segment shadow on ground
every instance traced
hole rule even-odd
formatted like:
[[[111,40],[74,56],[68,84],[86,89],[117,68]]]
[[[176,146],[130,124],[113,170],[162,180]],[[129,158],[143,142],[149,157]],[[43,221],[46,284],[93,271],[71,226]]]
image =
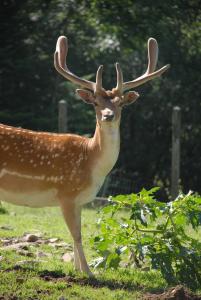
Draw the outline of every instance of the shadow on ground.
[[[69,287],[70,285],[77,284],[83,286],[87,285],[95,288],[99,288],[106,287],[112,290],[120,289],[130,291],[142,291],[145,293],[142,297],[143,300],[201,300],[201,296],[195,295],[188,290],[188,289],[181,285],[176,286],[168,289],[169,290],[155,292],[140,285],[128,282],[119,282],[112,280],[107,280],[92,278],[78,278],[71,276],[66,276],[64,273],[44,270],[40,274],[40,278],[47,281],[65,281]]]
[[[111,290],[123,290],[131,292],[134,291],[138,291],[143,294],[141,300],[201,300],[201,296],[194,294],[186,288],[184,286],[180,285],[163,290],[157,290],[151,289],[136,283],[123,281],[119,282],[114,280],[82,277],[82,278],[71,275],[67,275],[60,270],[54,271],[42,270],[44,271],[39,272],[38,276],[43,280],[51,282],[66,282],[66,287],[70,287],[76,284],[82,286],[90,286],[95,289],[101,288],[105,287]],[[30,268],[26,268],[25,266],[17,266],[14,268],[9,268],[4,272],[15,271],[30,271]],[[19,298],[15,296],[7,297],[0,294],[0,300],[18,300]]]
[[[137,284],[126,282],[119,282],[112,280],[110,280],[98,279],[94,277],[92,278],[79,278],[67,275],[59,271],[49,271],[45,270],[41,272],[40,273],[39,277],[47,281],[55,281],[53,282],[61,281],[65,281],[68,285],[77,284],[83,286],[87,285],[92,287],[95,288],[99,288],[106,287],[112,290],[121,289],[128,290],[126,291],[142,290],[143,287]]]

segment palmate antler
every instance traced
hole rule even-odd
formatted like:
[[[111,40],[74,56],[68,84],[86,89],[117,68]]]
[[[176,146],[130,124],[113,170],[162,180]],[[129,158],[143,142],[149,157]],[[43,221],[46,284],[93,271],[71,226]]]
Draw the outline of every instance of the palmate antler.
[[[125,91],[141,85],[148,81],[153,79],[163,74],[169,67],[169,65],[166,65],[160,69],[154,72],[157,63],[158,57],[158,45],[156,40],[151,37],[148,41],[148,66],[146,72],[141,76],[134,80],[126,82],[123,82],[123,75],[119,63],[116,63],[117,80],[117,84],[115,90],[119,95],[123,95]],[[66,64],[66,58],[68,49],[67,40],[66,36],[60,36],[58,39],[54,59],[54,64],[57,71],[63,76],[70,81],[83,87],[93,91],[96,93],[103,91],[102,84],[102,77],[103,65],[99,66],[96,75],[96,82],[89,81],[85,79],[79,77],[72,73],[68,68]]]

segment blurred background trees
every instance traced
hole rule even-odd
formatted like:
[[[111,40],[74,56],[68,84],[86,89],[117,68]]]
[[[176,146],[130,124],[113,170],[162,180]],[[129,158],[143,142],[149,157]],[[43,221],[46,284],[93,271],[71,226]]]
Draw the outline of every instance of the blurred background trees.
[[[137,191],[143,186],[148,188],[154,185],[161,185],[164,192],[168,190],[170,178],[171,140],[171,114],[173,105],[180,105],[182,112],[182,131],[181,186],[184,191],[191,189],[201,193],[201,109],[200,90],[201,82],[200,65],[201,43],[201,7],[198,0],[149,1],[145,0],[87,0],[83,1],[69,0],[20,0],[2,0],[0,4],[0,37],[1,41],[0,58],[0,122],[12,125],[38,130],[57,131],[57,109],[59,99],[66,99],[68,103],[69,132],[83,134],[93,134],[95,123],[93,108],[79,101],[74,94],[75,86],[61,78],[53,68],[53,57],[56,41],[59,35],[68,35],[69,43],[68,66],[78,75],[93,80],[98,66],[104,63],[104,87],[108,89],[116,85],[116,75],[114,65],[116,61],[120,62],[126,81],[140,75],[146,69],[147,59],[147,39],[151,36],[157,39],[159,46],[159,67],[167,63],[171,63],[171,68],[162,78],[152,81],[137,89],[141,96],[137,103],[126,108],[123,112],[121,130],[121,152],[116,168],[121,175],[133,179]]]

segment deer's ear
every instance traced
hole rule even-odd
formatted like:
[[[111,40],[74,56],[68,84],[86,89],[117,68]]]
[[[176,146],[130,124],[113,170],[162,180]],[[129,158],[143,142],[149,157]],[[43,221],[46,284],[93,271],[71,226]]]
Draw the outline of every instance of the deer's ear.
[[[123,101],[122,104],[124,105],[128,105],[136,101],[139,96],[140,95],[136,92],[134,91],[128,91],[130,92],[126,92],[123,97]]]
[[[93,92],[87,90],[81,89],[76,89],[76,94],[85,102],[89,104],[93,104],[95,99]]]

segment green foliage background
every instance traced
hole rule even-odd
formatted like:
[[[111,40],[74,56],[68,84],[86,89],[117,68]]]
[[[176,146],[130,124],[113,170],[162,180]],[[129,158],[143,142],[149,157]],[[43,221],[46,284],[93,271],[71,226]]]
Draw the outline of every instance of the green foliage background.
[[[114,63],[119,60],[124,73],[124,79],[128,80],[140,75],[146,69],[146,47],[147,39],[151,36],[157,38],[159,45],[159,67],[169,62],[172,68],[161,78],[138,88],[141,97],[137,103],[124,110],[121,131],[122,141],[120,158],[116,167],[120,169],[121,173],[131,177],[136,184],[136,192],[143,186],[148,188],[156,184],[165,187],[169,186],[171,147],[171,114],[173,105],[179,105],[182,110],[182,147],[181,170],[181,183],[185,191],[191,189],[201,192],[200,180],[201,176],[201,145],[200,141],[201,131],[200,114],[201,110],[200,91],[201,80],[200,69],[201,39],[200,29],[201,21],[201,8],[198,0],[149,1],[145,0],[86,0],[82,1],[48,0],[1,0],[0,5],[0,38],[1,42],[0,57],[0,122],[32,129],[53,131],[57,131],[57,104],[60,99],[68,99],[69,131],[82,134],[92,134],[95,126],[95,118],[92,108],[77,100],[74,94],[74,86],[62,79],[55,71],[53,65],[53,55],[56,41],[59,35],[66,35],[69,39],[69,49],[68,62],[70,68],[78,75],[93,79],[98,65],[105,64],[104,81],[104,87],[110,88],[116,84],[116,77]]]

